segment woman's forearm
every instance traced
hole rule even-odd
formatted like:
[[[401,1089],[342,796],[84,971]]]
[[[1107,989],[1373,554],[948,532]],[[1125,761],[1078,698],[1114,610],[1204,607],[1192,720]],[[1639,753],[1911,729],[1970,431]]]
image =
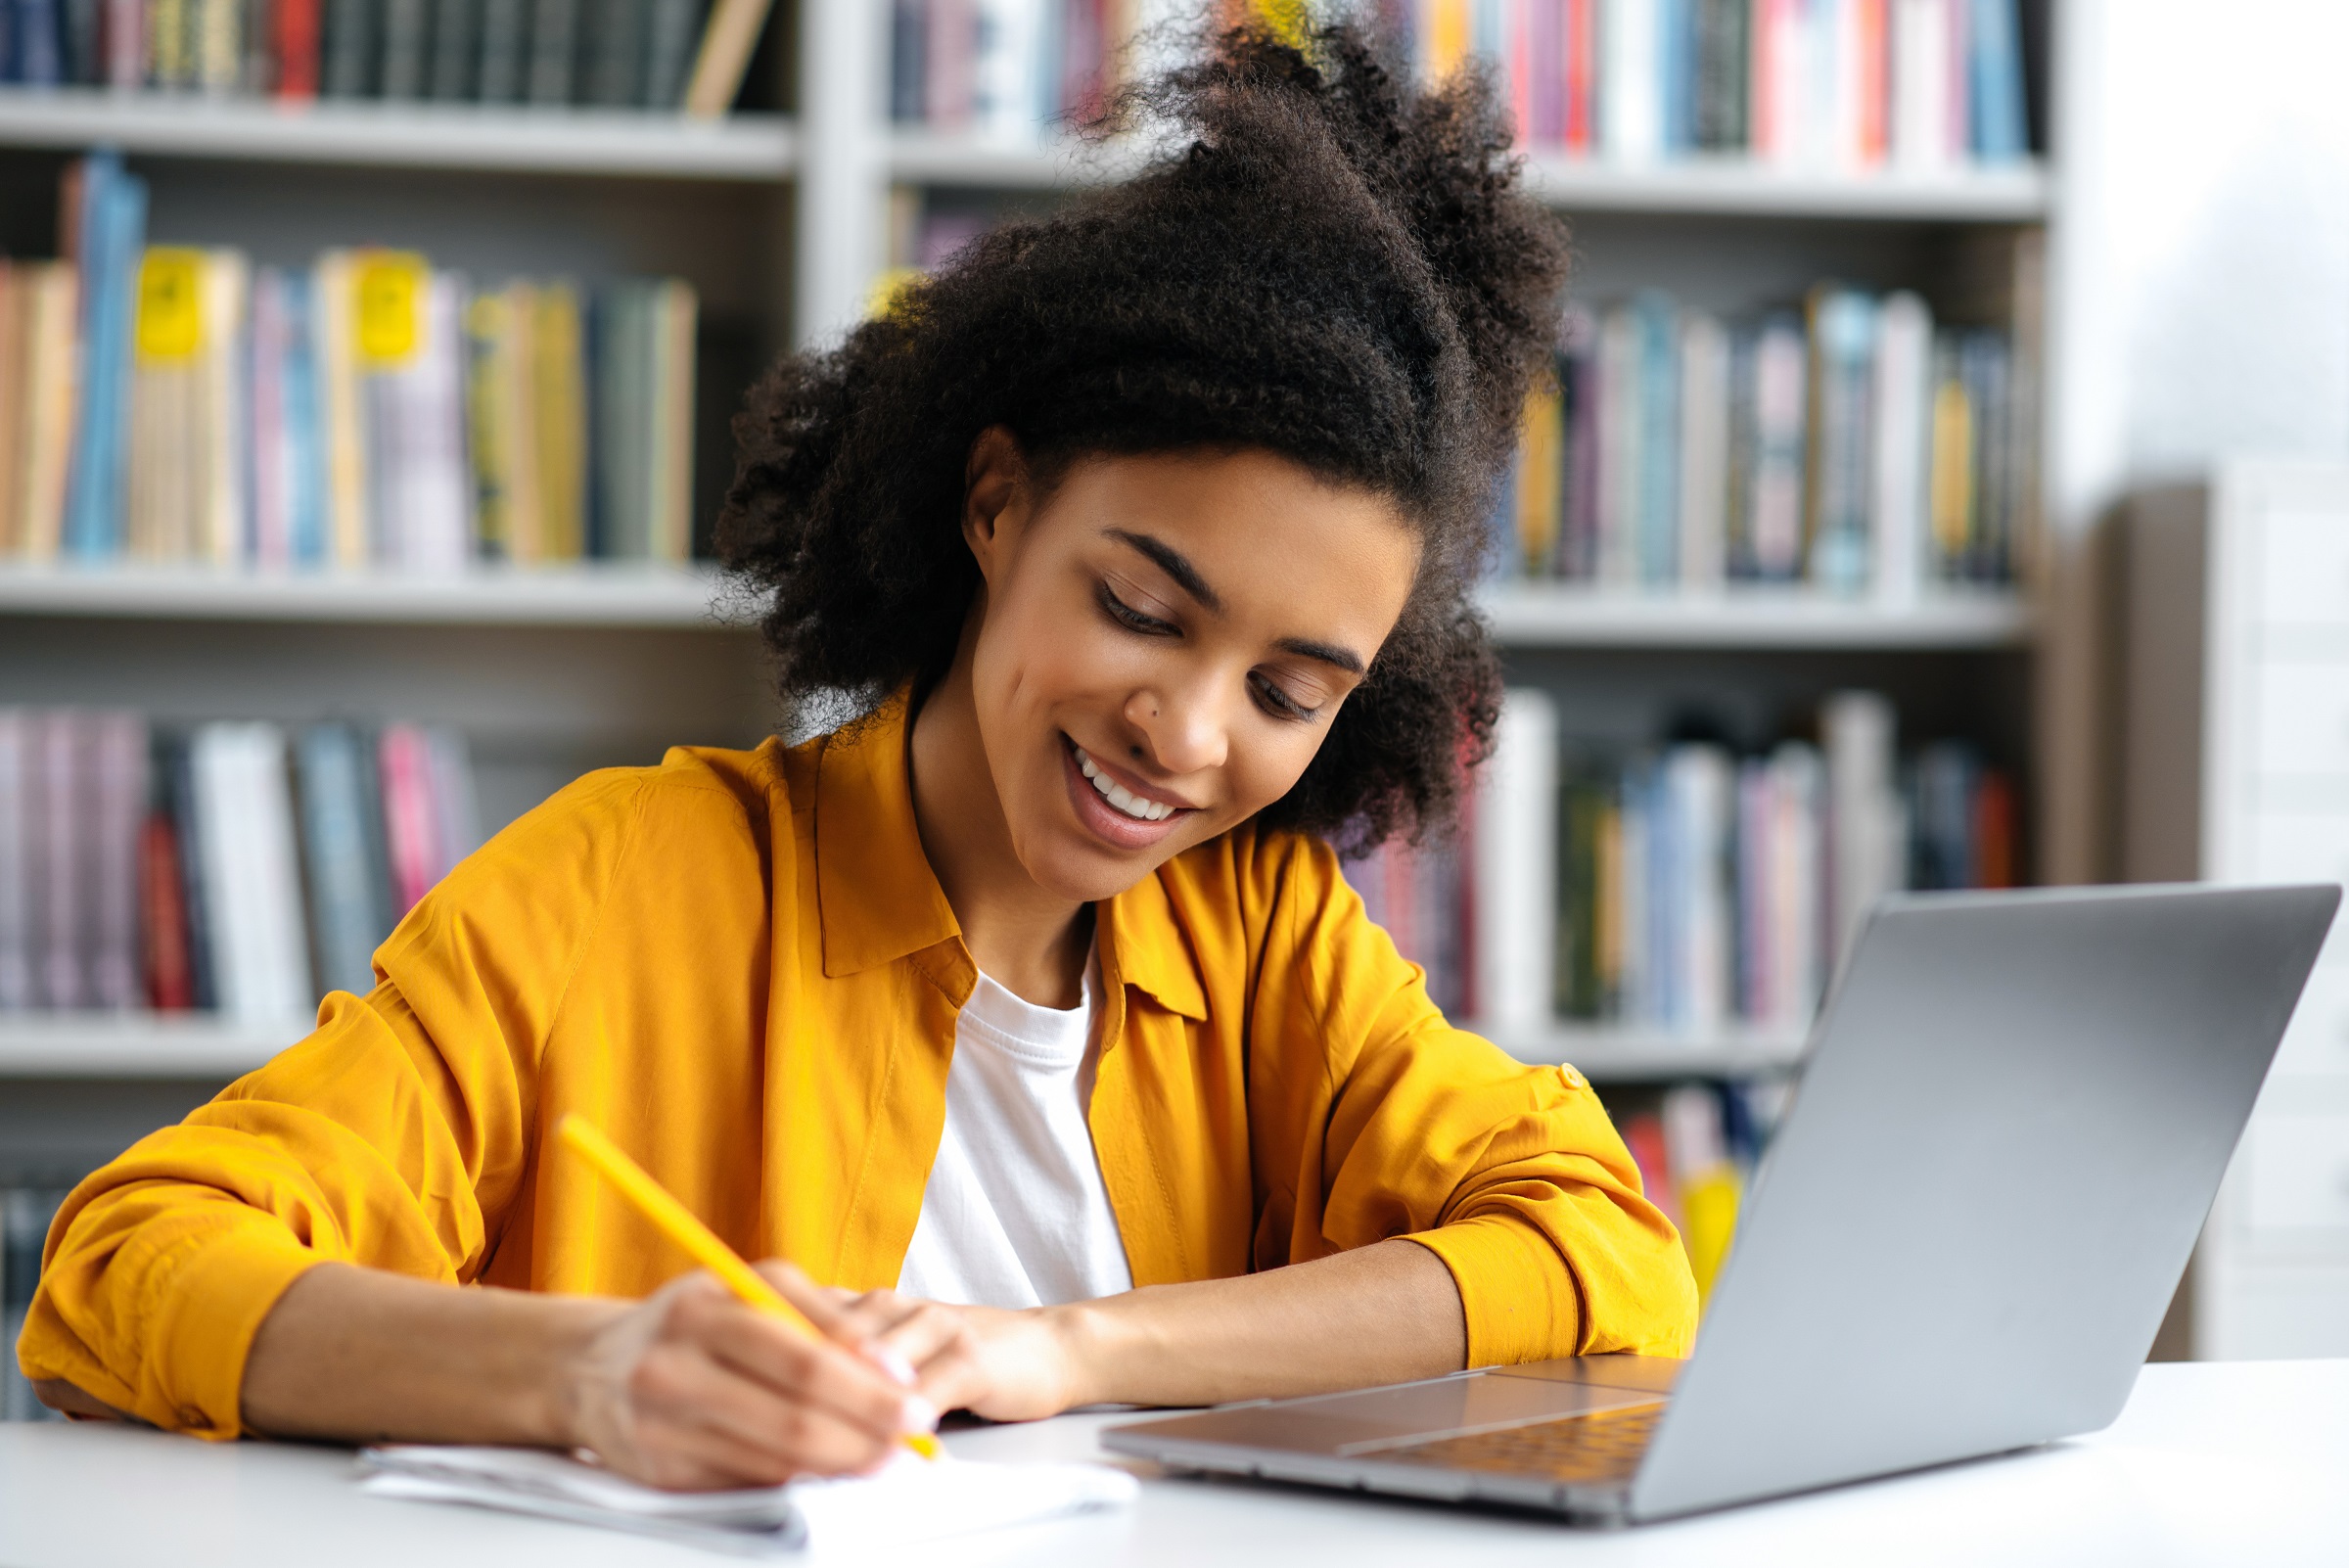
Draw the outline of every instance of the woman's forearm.
[[[1236,1278],[1153,1287],[1056,1310],[1079,1373],[1080,1402],[1174,1406],[1309,1394],[1435,1376],[1464,1367],[1467,1332],[1461,1301],[1449,1268],[1433,1252],[1410,1241],[1392,1240],[1318,1260]]]
[[[267,1315],[252,1345],[242,1385],[243,1417],[248,1428],[263,1435],[365,1441],[419,1440],[561,1446],[573,1441],[565,1372],[598,1332],[629,1304],[486,1288],[461,1289],[346,1265],[321,1265],[300,1276]]]

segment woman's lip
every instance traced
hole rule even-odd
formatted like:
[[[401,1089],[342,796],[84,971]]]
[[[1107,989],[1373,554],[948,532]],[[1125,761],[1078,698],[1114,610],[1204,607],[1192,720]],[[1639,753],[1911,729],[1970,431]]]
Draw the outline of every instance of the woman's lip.
[[[1150,848],[1169,836],[1189,812],[1185,807],[1154,821],[1132,818],[1111,805],[1084,776],[1078,761],[1073,743],[1063,739],[1064,775],[1073,809],[1082,823],[1096,837],[1121,850],[1135,851]]]
[[[1196,809],[1191,804],[1164,793],[1161,789],[1103,760],[1099,755],[1086,749],[1083,756],[1100,771],[1137,797],[1174,807],[1177,811]],[[1082,749],[1070,737],[1064,735],[1064,748],[1072,754]]]

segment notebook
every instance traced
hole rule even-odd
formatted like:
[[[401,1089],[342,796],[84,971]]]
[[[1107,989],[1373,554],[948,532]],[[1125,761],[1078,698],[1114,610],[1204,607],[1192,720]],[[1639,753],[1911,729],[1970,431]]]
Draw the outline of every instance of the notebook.
[[[915,1542],[1128,1505],[1139,1489],[1132,1475],[1107,1465],[1073,1463],[1003,1464],[900,1454],[871,1478],[796,1481],[778,1488],[677,1494],[639,1485],[587,1462],[545,1451],[493,1447],[398,1445],[361,1452],[362,1490],[375,1496],[463,1503],[641,1534],[747,1557],[810,1549],[824,1554],[869,1552]]]

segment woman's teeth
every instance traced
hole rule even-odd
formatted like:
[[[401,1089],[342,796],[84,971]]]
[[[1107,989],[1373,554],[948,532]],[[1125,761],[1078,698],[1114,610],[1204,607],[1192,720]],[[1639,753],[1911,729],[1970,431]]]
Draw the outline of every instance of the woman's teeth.
[[[1082,747],[1075,747],[1072,742],[1072,748],[1083,775],[1110,804],[1122,812],[1137,819],[1151,821],[1161,820],[1173,814],[1176,807],[1134,795],[1110,778],[1098,768]]]

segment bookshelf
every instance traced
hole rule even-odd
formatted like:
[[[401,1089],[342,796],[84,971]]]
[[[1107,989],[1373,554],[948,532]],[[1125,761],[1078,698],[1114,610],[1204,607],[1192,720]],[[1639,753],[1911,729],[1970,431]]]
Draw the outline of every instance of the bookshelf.
[[[646,563],[593,562],[523,569],[483,567],[454,576],[360,572],[272,573],[175,566],[114,565],[103,568],[0,566],[0,615],[19,617],[435,625],[664,627],[740,630],[746,623],[724,598],[719,574],[710,566],[668,567]]]
[[[80,151],[103,143],[147,158],[684,179],[761,183],[788,179],[796,163],[796,144],[791,120],[778,115],[745,114],[707,123],[644,111],[575,108],[557,112],[460,105],[321,101],[295,107],[253,98],[0,87],[0,148]]]
[[[575,254],[588,272],[675,271],[693,278],[709,318],[735,342],[734,389],[775,350],[820,342],[859,315],[887,256],[891,198],[1028,210],[1128,170],[1133,152],[1055,141],[996,146],[886,121],[887,5],[779,7],[782,114],[738,115],[711,125],[630,111],[522,112],[458,106],[324,104],[294,114],[264,102],[0,88],[0,189],[23,198],[5,239],[23,251],[63,156],[102,143],[119,147],[155,187],[156,240],[253,246],[257,258],[296,263],[323,245],[380,238],[481,272],[555,269]],[[130,703],[164,715],[309,715],[350,691],[363,709],[456,723],[485,756],[484,824],[495,825],[578,767],[654,757],[669,741],[744,744],[772,722],[754,635],[729,610],[709,571],[593,568],[416,577],[372,573],[268,576],[157,568],[85,571],[0,570],[0,702]],[[1931,595],[1907,605],[1798,592],[1633,593],[1526,582],[1496,587],[1485,602],[1516,681],[1551,691],[1570,733],[1650,729],[1677,692],[1714,692],[1752,715],[1785,714],[1841,685],[1879,685],[2030,772],[2029,675],[2047,631],[2027,596]],[[1965,295],[1984,252],[2061,222],[2054,166],[2043,161],[1927,174],[1791,171],[1742,160],[1621,163],[1544,156],[1528,160],[1533,189],[1578,225],[1579,289],[1611,295],[1659,278],[1692,303],[1727,312],[1791,296],[1817,277]],[[91,1079],[76,1107],[144,1082],[216,1082],[253,1066],[300,1031],[207,1020],[0,1019],[0,1083]],[[1800,1063],[1801,1038],[1741,1031],[1691,1038],[1630,1028],[1561,1025],[1501,1039],[1526,1061],[1570,1062],[1601,1084],[1788,1073]],[[697,517],[706,528],[722,436],[702,440]]]

